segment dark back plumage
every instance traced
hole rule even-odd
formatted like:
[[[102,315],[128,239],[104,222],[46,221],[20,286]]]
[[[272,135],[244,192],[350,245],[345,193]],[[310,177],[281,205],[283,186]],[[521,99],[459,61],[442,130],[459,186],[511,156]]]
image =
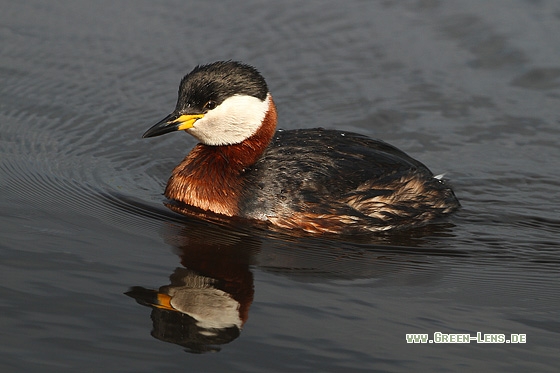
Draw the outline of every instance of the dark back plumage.
[[[438,215],[455,210],[459,205],[452,191],[442,180],[436,179],[427,167],[390,144],[354,133],[319,129],[304,129],[300,130],[278,131],[261,158],[245,172],[246,183],[245,194],[241,201],[240,211],[257,220],[266,214],[274,213],[276,221],[284,225],[305,225],[306,220],[318,220],[316,231],[323,229],[342,232],[386,230],[400,226],[410,226],[421,225]],[[324,227],[318,227],[321,221]]]

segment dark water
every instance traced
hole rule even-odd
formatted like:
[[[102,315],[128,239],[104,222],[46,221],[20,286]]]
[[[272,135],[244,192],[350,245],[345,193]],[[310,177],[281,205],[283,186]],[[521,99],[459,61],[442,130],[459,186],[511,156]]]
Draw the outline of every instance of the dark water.
[[[560,173],[560,3],[554,0],[418,1],[289,1],[156,2],[152,1],[1,1],[0,28],[0,298],[0,372],[278,371],[555,371],[560,362]],[[444,224],[418,231],[352,243],[323,238],[294,238],[238,226],[222,226],[178,217],[162,206],[162,191],[170,171],[195,142],[182,133],[149,140],[139,138],[146,129],[173,109],[179,79],[195,65],[221,59],[237,59],[257,66],[266,77],[279,109],[281,128],[320,126],[358,132],[393,143],[451,180],[464,208]],[[526,334],[525,344],[406,344],[406,333]],[[188,305],[200,315],[199,321],[177,312],[142,306],[124,292],[146,303],[161,286],[193,301]]]

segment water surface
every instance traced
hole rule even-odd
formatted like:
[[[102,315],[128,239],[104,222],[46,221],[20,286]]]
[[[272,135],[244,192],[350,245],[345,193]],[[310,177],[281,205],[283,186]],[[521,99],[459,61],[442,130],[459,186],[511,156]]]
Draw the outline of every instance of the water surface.
[[[243,2],[61,1],[3,1],[0,19],[0,185],[1,191],[0,294],[2,298],[0,369],[4,372],[123,371],[141,372],[170,370],[212,371],[407,371],[420,368],[427,371],[483,370],[500,371],[554,371],[559,363],[560,179],[557,172],[560,155],[560,5],[554,1],[418,1],[351,1],[342,6],[336,1]],[[358,132],[393,143],[450,180],[464,208],[444,223],[415,231],[348,242],[325,237],[292,237],[238,225],[222,225],[182,218],[164,208],[162,192],[170,172],[196,142],[188,136],[180,134],[141,140],[142,133],[174,108],[179,79],[196,64],[232,58],[257,66],[266,78],[278,107],[281,128],[325,127]],[[526,333],[526,344],[406,344],[406,333]],[[141,305],[160,287],[198,300],[189,306],[217,313],[201,322],[169,310]]]

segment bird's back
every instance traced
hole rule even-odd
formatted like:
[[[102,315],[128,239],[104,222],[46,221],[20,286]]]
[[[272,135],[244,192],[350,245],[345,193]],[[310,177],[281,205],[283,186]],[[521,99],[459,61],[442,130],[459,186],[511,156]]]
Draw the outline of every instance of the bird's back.
[[[243,193],[239,201],[240,216],[249,218],[272,221],[275,225],[287,228],[298,228],[313,232],[368,231],[379,231],[399,227],[420,225],[438,215],[455,210],[459,205],[452,191],[440,180],[435,178],[430,170],[420,162],[387,143],[354,133],[320,129],[277,131],[261,158],[242,175],[245,179]]]

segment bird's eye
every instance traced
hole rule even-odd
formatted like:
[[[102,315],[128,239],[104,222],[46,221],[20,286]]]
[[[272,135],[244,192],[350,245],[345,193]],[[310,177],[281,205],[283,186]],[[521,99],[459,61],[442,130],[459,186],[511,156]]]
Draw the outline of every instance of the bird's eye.
[[[203,107],[204,110],[208,111],[214,109],[217,105],[217,103],[215,101],[211,100],[209,100]]]

